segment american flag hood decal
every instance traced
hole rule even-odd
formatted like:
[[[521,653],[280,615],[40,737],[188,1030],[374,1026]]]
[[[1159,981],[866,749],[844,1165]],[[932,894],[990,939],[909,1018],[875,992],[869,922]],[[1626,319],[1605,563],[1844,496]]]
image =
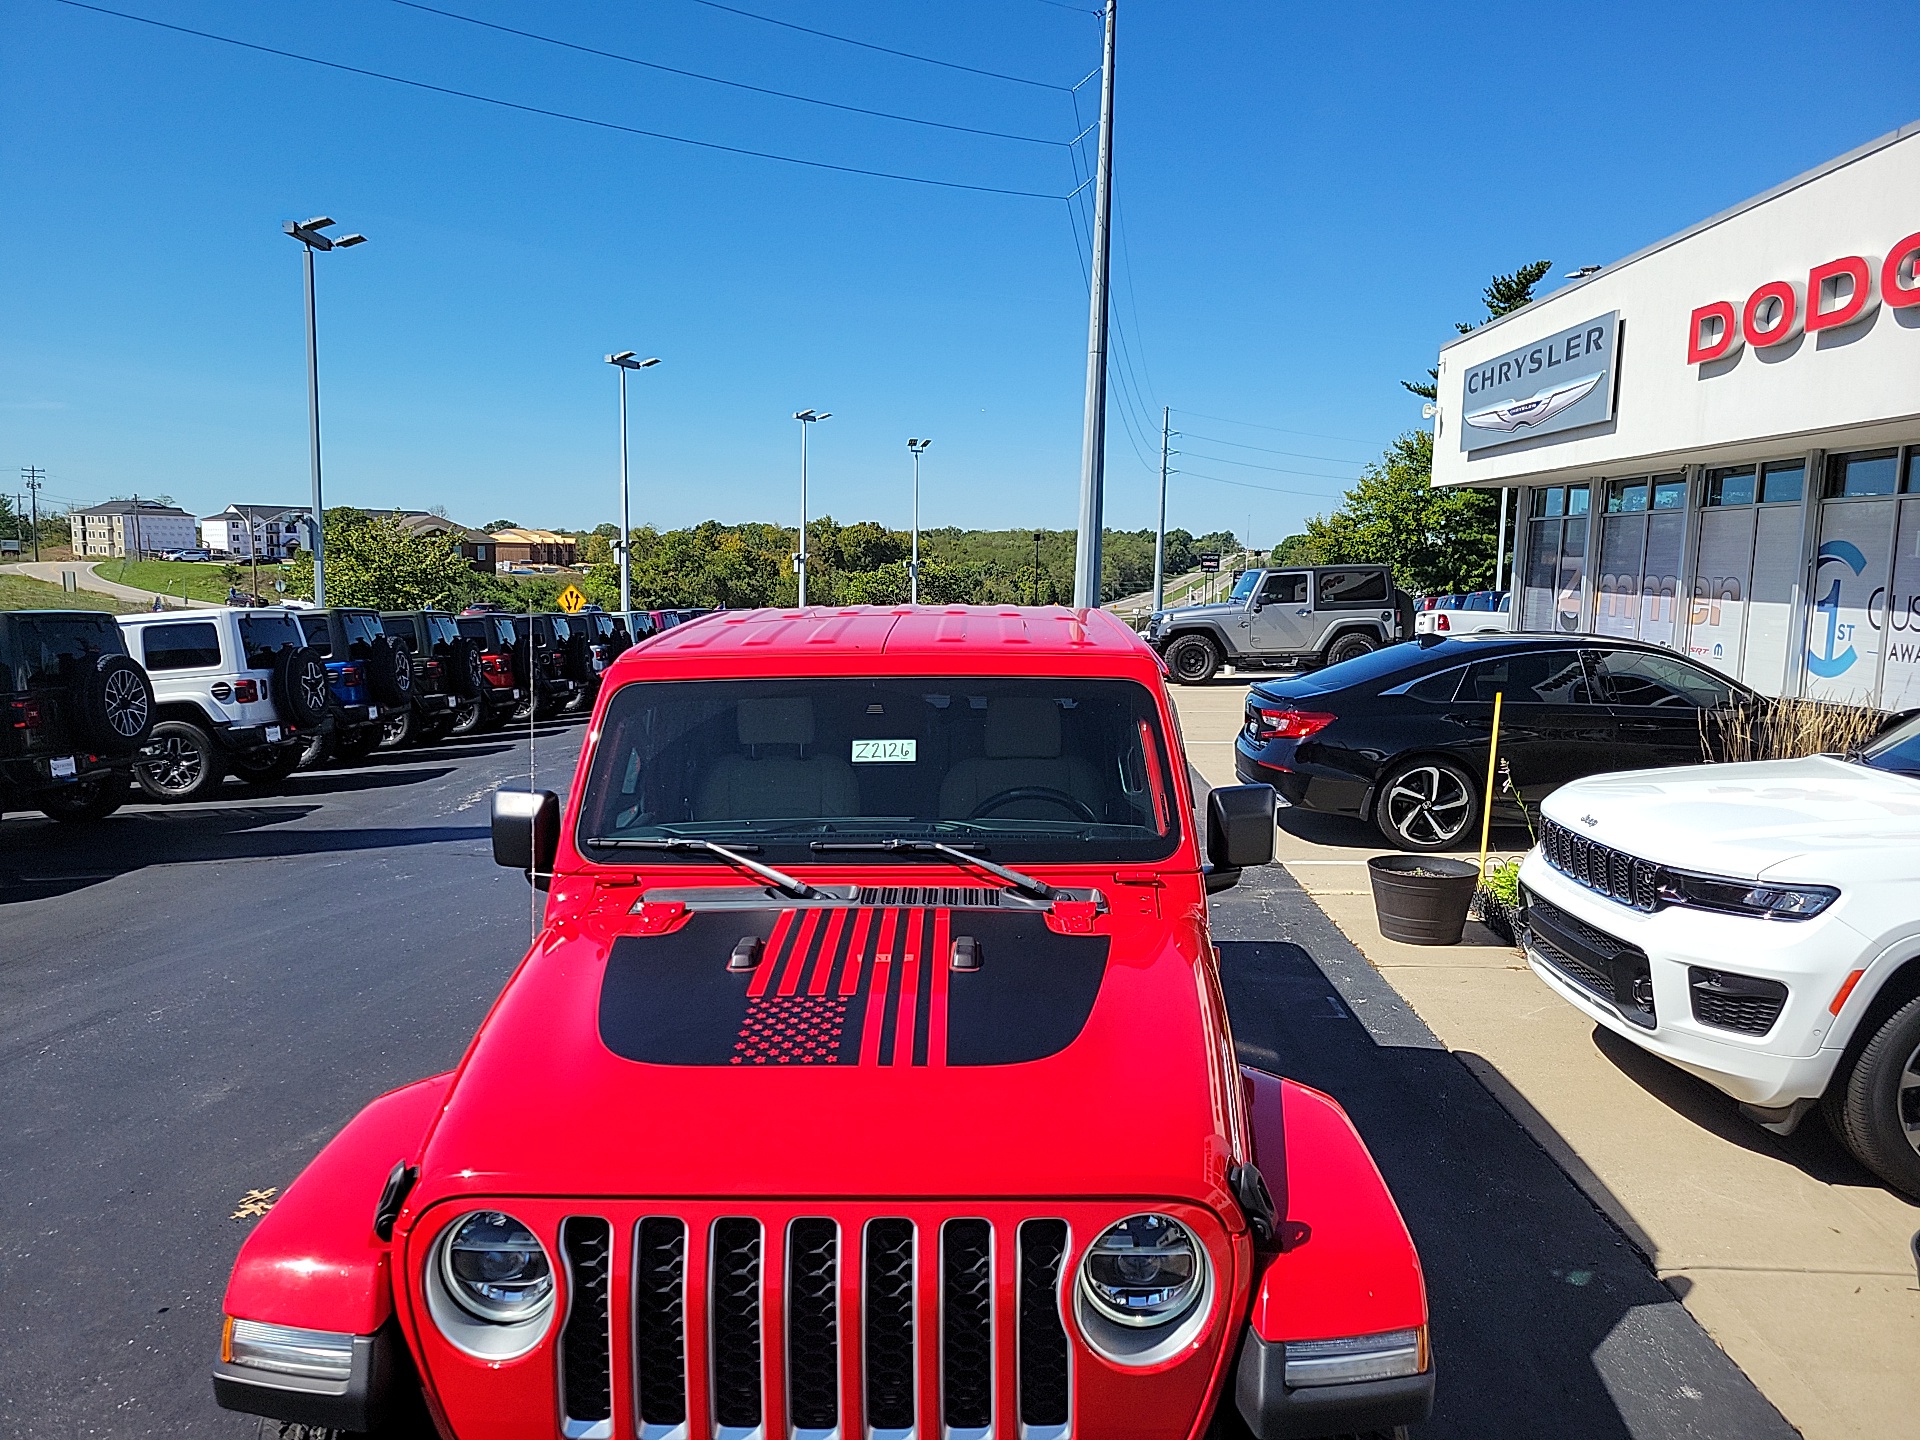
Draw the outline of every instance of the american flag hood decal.
[[[612,946],[599,999],[599,1031],[610,1051],[632,1061],[676,1066],[977,1066],[1037,1061],[1067,1048],[1086,1026],[1106,971],[1108,936],[1060,934],[1038,911],[851,907],[696,912],[672,933],[622,937]],[[757,965],[747,972],[728,970],[728,957],[747,936],[763,941]],[[977,970],[952,969],[954,941],[971,936],[980,960]]]

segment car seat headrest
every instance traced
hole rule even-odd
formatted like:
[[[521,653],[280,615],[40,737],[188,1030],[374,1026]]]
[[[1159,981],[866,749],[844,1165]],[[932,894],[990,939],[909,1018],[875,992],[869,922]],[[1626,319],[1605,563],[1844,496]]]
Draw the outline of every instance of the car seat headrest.
[[[813,706],[809,697],[741,699],[737,707],[738,741],[744,746],[777,745],[808,745],[813,742],[815,731]]]
[[[986,757],[993,759],[1057,758],[1061,752],[1061,709],[1057,702],[1049,698],[1023,697],[996,697],[989,700],[986,712],[984,747]]]

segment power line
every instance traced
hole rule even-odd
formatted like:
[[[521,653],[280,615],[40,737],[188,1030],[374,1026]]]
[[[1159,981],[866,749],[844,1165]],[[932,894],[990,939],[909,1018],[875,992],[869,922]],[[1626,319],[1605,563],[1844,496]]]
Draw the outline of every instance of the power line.
[[[772,25],[884,54],[994,79],[1045,89],[1063,91],[1070,87],[984,69],[880,45],[851,37],[817,29],[724,4],[716,0],[693,0],[698,4]]]
[[[1366,463],[1352,460],[1348,457],[1331,457],[1301,452],[1294,452],[1233,441],[1225,438],[1203,435],[1190,431],[1185,433],[1191,438],[1257,452],[1295,458],[1326,461],[1340,464]]]
[[[1052,138],[1030,136],[921,118],[827,100],[692,71],[469,16],[410,0],[392,0],[396,5],[478,27],[593,56],[731,88],[860,115],[957,132],[1033,144],[1065,147],[1069,142]]]
[[[536,106],[333,61],[91,4],[83,0],[56,0],[63,5],[249,50],[433,93],[465,99],[513,111],[720,152],[802,166],[815,169],[949,189],[1057,201],[1067,197],[1051,193],[959,182],[859,167],[707,141]]]
[[[1328,502],[1336,498],[1321,492],[1266,485],[1205,474],[1182,467],[1171,471],[1172,473],[1234,487],[1272,493],[1303,497]]]
[[[1250,468],[1277,473],[1297,475],[1329,479],[1356,480],[1360,477],[1358,471],[1343,475],[1330,475],[1323,472],[1312,472],[1290,467],[1283,467],[1210,455],[1195,451],[1186,452],[1211,463],[1222,463],[1242,468]]]
[[[1291,434],[1368,446],[1376,445],[1376,440],[1326,434],[1319,432],[1307,432],[1232,418],[1186,410],[1175,406],[1176,412],[1198,418],[1278,433]]]

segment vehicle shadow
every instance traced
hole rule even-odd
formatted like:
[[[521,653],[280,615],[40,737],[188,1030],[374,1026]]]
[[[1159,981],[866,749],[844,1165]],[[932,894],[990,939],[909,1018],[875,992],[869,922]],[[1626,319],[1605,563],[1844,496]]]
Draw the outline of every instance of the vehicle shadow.
[[[1347,849],[1365,849],[1377,853],[1391,851],[1392,847],[1376,827],[1355,817],[1334,815],[1288,806],[1277,810],[1277,824],[1289,835],[1316,844]],[[1523,824],[1505,823],[1496,818],[1491,828],[1491,849],[1504,852],[1531,850],[1534,843],[1533,835]],[[1454,849],[1459,852],[1478,852],[1478,830]]]
[[[1596,1025],[1591,1035],[1597,1051],[1640,1088],[1695,1125],[1736,1146],[1791,1164],[1822,1184],[1887,1189],[1877,1177],[1863,1167],[1833,1135],[1819,1113],[1807,1115],[1791,1136],[1780,1137],[1742,1117],[1734,1100],[1712,1086]],[[1920,1209],[1920,1202],[1906,1201]]]
[[[483,844],[491,837],[487,825],[325,828],[289,828],[323,808],[314,803],[263,803],[188,809],[154,809],[119,813],[91,827],[67,826],[39,818],[14,817],[0,825],[0,904],[58,897],[153,866],[259,859],[451,843]]]
[[[1434,1417],[1419,1432],[1424,1439],[1557,1436],[1596,1440],[1666,1436],[1721,1440],[1792,1436],[1794,1432],[1652,1273],[1643,1256],[1455,1054],[1447,1051],[1401,998],[1278,866],[1249,871],[1239,887],[1212,900],[1213,931],[1239,1055],[1244,1062],[1325,1090],[1346,1106],[1388,1182],[1420,1250],[1429,1297],[1438,1389]]]
[[[332,793],[386,789],[432,781],[454,773],[454,766],[402,768],[394,764],[335,770],[331,769],[297,772],[268,790],[253,790],[254,794],[266,796],[322,796]]]

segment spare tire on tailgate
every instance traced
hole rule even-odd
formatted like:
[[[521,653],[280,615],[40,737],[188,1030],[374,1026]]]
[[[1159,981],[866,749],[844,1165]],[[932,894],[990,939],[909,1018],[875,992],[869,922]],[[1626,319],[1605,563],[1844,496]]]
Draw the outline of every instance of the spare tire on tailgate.
[[[327,716],[330,700],[330,685],[325,663],[318,651],[310,647],[289,647],[282,649],[275,658],[272,678],[274,698],[282,719],[290,724],[303,729],[317,725]]]
[[[75,686],[80,730],[90,744],[107,753],[127,753],[147,741],[153,721],[154,699],[150,682],[143,668],[126,655],[102,654],[83,661],[76,667]]]
[[[583,685],[591,681],[593,677],[590,642],[584,628],[571,630],[563,649],[563,674],[565,678]]]
[[[476,698],[483,694],[486,685],[481,646],[470,637],[461,636],[449,646],[446,667],[448,688],[455,694],[466,699]]]
[[[383,705],[397,706],[409,703],[412,699],[413,685],[412,661],[408,652],[383,636],[374,640],[369,647],[366,662],[369,685],[375,698]]]

